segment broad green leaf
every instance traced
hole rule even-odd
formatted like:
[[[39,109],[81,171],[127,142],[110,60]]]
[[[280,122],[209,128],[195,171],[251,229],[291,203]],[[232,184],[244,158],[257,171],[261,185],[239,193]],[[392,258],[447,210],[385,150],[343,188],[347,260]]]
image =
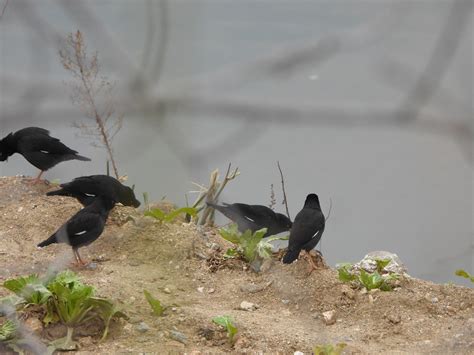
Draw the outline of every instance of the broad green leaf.
[[[15,338],[17,331],[17,326],[10,320],[6,320],[4,324],[0,327],[0,341],[2,342],[10,340],[14,338]]]
[[[372,289],[371,288],[371,280],[370,276],[365,270],[361,269],[360,272],[359,279],[362,285],[368,290]]]
[[[159,220],[162,221],[164,220],[166,215],[164,212],[157,208],[150,210],[145,212],[144,214],[145,216],[149,216]]]
[[[15,293],[14,295],[10,295],[5,297],[0,298],[0,310],[4,310],[5,309],[12,308],[16,308],[18,305],[26,303],[25,299],[23,297],[17,296]],[[0,315],[3,313],[0,311]]]
[[[239,244],[241,237],[240,238],[240,233],[236,224],[233,224],[226,228],[220,228],[219,231],[220,235],[226,240],[230,242],[235,244]]]
[[[348,263],[342,263],[344,264],[339,264],[335,267],[337,267],[339,280],[343,282],[348,282],[352,281],[356,279],[356,275],[355,275],[349,270],[352,268],[352,264]]]
[[[157,299],[152,296],[148,291],[144,290],[144,294],[146,299],[150,305],[155,315],[160,316],[162,315],[165,309],[161,304],[161,302]]]
[[[24,277],[18,277],[20,278],[6,280],[3,284],[4,287],[13,292],[17,294],[19,294],[26,285],[34,283],[37,284],[41,283],[38,277],[38,275],[34,274]]]
[[[174,210],[165,216],[164,219],[167,222],[171,222],[181,214],[187,214],[193,216],[191,217],[195,217],[197,214],[197,212],[196,208],[190,207],[184,207]]]
[[[17,295],[24,298],[25,302],[29,304],[44,304],[50,298],[51,294],[43,284],[36,274],[25,277],[20,277],[15,279],[11,279],[4,282],[4,287],[12,291]]]

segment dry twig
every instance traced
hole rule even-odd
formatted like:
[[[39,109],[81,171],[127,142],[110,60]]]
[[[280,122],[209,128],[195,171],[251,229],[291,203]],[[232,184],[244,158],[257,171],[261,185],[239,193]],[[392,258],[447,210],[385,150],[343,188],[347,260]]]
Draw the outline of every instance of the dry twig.
[[[291,219],[288,206],[287,198],[286,194],[284,177],[279,161],[277,161],[277,165],[280,173],[281,179],[282,189],[283,195],[283,199],[282,204],[284,204],[286,209],[286,213],[289,219],[291,220]]]
[[[89,136],[94,140],[93,145],[101,144],[106,150],[111,163],[116,178],[119,179],[118,171],[112,147],[112,141],[115,136],[122,127],[123,115],[115,115],[114,105],[112,101],[112,93],[114,85],[104,77],[99,77],[99,70],[98,53],[96,52],[89,58],[82,33],[78,30],[75,34],[69,34],[64,47],[59,53],[63,67],[70,72],[78,82],[71,83],[73,91],[71,96],[72,102],[78,104],[85,115],[96,122],[91,125],[84,122],[75,122],[74,126],[81,129],[83,135]],[[102,102],[98,102],[102,96]]]

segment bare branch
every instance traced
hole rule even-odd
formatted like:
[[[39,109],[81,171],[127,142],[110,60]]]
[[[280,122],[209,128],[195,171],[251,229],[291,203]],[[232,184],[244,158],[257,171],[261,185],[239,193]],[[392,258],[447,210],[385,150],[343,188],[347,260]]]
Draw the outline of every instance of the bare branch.
[[[286,213],[289,219],[291,220],[291,219],[288,206],[287,198],[285,188],[284,176],[280,165],[279,161],[277,161],[277,165],[280,173],[281,178],[281,182],[283,195],[283,199],[282,204],[284,204],[286,209]]]
[[[82,33],[78,30],[75,34],[69,34],[67,38],[65,47],[58,51],[64,68],[72,73],[73,77],[77,79],[80,84],[74,84],[73,89],[72,100],[78,104],[87,117],[95,121],[96,126],[92,127],[82,123],[76,124],[82,131],[85,135],[98,138],[105,148],[111,162],[115,177],[119,180],[119,175],[111,143],[113,138],[118,132],[122,126],[122,122],[123,116],[114,117],[114,121],[110,126],[109,120],[115,112],[111,97],[111,93],[114,86],[104,77],[97,83],[99,68],[98,55],[97,51],[89,58]],[[101,110],[98,106],[97,97],[100,94],[105,96],[105,102]]]

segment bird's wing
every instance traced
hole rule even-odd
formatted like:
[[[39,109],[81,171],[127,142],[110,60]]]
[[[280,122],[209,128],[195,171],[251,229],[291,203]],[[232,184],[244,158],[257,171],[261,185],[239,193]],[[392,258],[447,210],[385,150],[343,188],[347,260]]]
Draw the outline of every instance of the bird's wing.
[[[276,219],[275,214],[272,210],[267,207],[259,205],[252,205],[240,204],[236,203],[232,207],[244,218],[259,225],[263,225],[267,224],[272,220]]]
[[[74,245],[76,241],[86,238],[91,234],[95,233],[99,229],[103,228],[104,222],[103,218],[99,214],[86,212],[82,213],[85,210],[82,210],[79,212],[68,221],[66,226],[67,234],[70,240],[70,244]]]
[[[290,236],[289,247],[302,247],[308,244],[317,243],[321,237],[324,230],[325,224],[325,220],[323,214],[319,211],[312,209],[302,209],[295,218],[293,225],[291,229]]]
[[[58,139],[45,134],[37,133],[32,133],[30,134],[22,135],[18,141],[18,146],[19,150],[22,154],[30,152],[40,152],[46,154],[69,154],[74,155],[78,152],[69,148],[65,145]]]

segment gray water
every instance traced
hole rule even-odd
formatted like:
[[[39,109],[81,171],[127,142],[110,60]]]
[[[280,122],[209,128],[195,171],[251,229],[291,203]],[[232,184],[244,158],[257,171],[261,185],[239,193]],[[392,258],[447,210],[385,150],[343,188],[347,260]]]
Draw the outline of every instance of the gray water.
[[[455,23],[468,22],[459,35],[458,47],[446,49],[454,53],[441,76],[439,86],[433,81],[434,94],[421,104],[415,122],[397,122],[395,113],[410,99],[410,92],[430,61],[453,4],[449,1],[169,1],[10,1],[0,22],[0,136],[29,125],[42,126],[94,161],[62,163],[45,174],[48,179],[66,181],[78,176],[105,172],[106,155],[70,126],[84,116],[70,101],[69,75],[61,66],[58,55],[59,39],[78,29],[84,33],[89,50],[98,50],[102,73],[115,81],[119,110],[124,113],[124,126],[113,142],[120,171],[140,194],[147,191],[153,201],[164,197],[183,205],[185,193],[196,188],[190,182],[206,184],[213,168],[224,172],[229,162],[240,169],[241,175],[227,186],[222,201],[270,204],[270,183],[281,201],[280,178],[275,164],[278,159],[284,170],[291,217],[297,214],[307,193],[318,192],[326,214],[332,199],[332,211],[322,240],[322,250],[329,263],[360,260],[370,250],[387,250],[397,253],[407,265],[411,275],[439,282],[464,283],[453,274],[458,268],[474,271],[472,105],[472,11],[464,21],[460,5]],[[0,165],[0,175],[34,174],[38,172],[18,154]],[[150,109],[149,103],[190,97],[190,103],[162,110]],[[138,72],[149,86],[138,86]],[[299,50],[320,44],[313,53]],[[291,58],[275,66],[270,65],[281,58]]]

